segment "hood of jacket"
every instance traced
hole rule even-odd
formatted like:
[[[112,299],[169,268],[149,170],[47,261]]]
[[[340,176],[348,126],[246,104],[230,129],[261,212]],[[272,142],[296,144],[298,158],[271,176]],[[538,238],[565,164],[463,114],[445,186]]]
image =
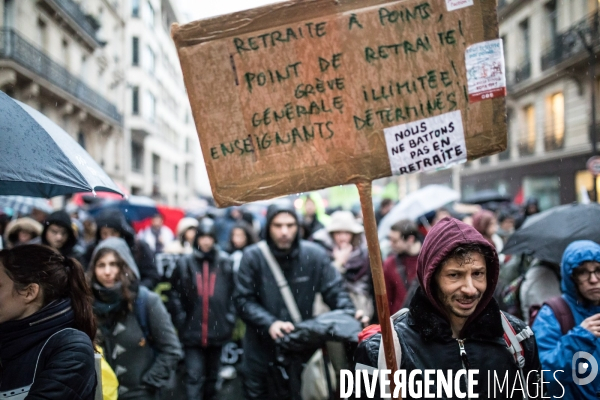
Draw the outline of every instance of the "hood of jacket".
[[[46,234],[50,225],[56,225],[67,229],[68,239],[60,250],[62,255],[69,256],[73,248],[77,243],[77,236],[73,227],[73,223],[69,215],[63,210],[59,210],[49,215],[45,222],[44,227],[41,237],[42,237],[42,244],[49,245],[46,239]]]
[[[499,275],[499,262],[496,250],[476,229],[454,218],[446,217],[439,222],[430,230],[425,239],[418,259],[417,272],[419,283],[429,301],[442,315],[447,316],[446,312],[440,303],[432,287],[432,280],[437,269],[450,253],[458,246],[469,244],[478,244],[490,250],[493,257],[490,261],[486,257],[487,279],[487,287],[480,300],[475,310],[467,320],[465,328],[480,314],[492,299]]]
[[[127,222],[120,210],[112,209],[104,209],[96,217],[97,230],[96,235],[96,243],[101,242],[100,232],[102,227],[106,227],[111,228],[119,232],[120,236],[126,241],[130,248],[133,248],[135,239],[135,233],[132,227]]]
[[[29,217],[22,217],[8,223],[6,227],[5,234],[5,240],[11,244],[14,244],[18,239],[17,234],[19,230],[25,230],[33,233],[34,237],[35,238],[40,236],[43,230],[43,225],[33,219]]]
[[[296,210],[292,202],[287,200],[280,200],[270,205],[267,210],[265,238],[272,252],[277,258],[288,257],[294,257],[298,251],[300,242],[300,229],[298,217]],[[283,251],[278,248],[270,236],[270,226],[274,218],[281,213],[287,213],[294,217],[298,225],[298,229],[291,248],[289,251]]]
[[[134,273],[139,280],[140,278],[139,268],[136,263],[129,247],[127,243],[123,239],[114,237],[110,237],[102,241],[97,245],[92,254],[91,261],[92,263],[96,256],[96,255],[101,249],[108,248],[114,250],[125,262]]]
[[[561,291],[575,303],[577,303],[579,296],[576,284],[573,280],[572,277],[573,270],[579,266],[584,262],[589,261],[593,261],[600,262],[600,245],[590,240],[581,240],[572,242],[564,251],[561,265]]]

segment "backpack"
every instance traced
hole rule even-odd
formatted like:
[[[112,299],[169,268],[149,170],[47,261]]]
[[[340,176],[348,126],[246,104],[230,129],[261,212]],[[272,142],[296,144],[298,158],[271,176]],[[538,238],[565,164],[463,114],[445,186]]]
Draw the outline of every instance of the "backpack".
[[[147,305],[148,295],[149,290],[144,286],[140,285],[139,288],[138,295],[134,302],[134,310],[137,321],[140,327],[143,334],[145,340],[152,346],[152,339],[149,326]]]
[[[530,313],[530,325],[533,325],[535,319],[539,313],[539,311],[543,305],[548,305],[553,312],[560,325],[562,336],[566,335],[575,325],[574,316],[566,300],[561,296],[555,296],[544,302],[542,306],[532,306]]]
[[[523,273],[504,287],[501,293],[500,299],[502,306],[502,310],[507,312],[512,315],[524,321],[524,316],[522,312],[521,302],[520,297],[520,293],[522,285],[525,279],[525,273]]]

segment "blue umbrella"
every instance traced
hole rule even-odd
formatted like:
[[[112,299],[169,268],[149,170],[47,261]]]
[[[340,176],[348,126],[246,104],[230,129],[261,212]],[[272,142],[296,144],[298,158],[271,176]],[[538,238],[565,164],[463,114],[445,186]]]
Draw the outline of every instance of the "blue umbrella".
[[[45,116],[29,106],[13,99],[0,91],[0,195],[19,195],[48,198],[77,192],[98,191],[106,191],[122,194],[114,183],[96,162],[91,157],[71,136]]]
[[[120,211],[125,217],[128,222],[137,222],[151,217],[159,213],[159,212],[154,201],[149,198],[141,196],[130,196],[127,200],[117,201],[110,200],[102,202],[102,203],[88,210],[91,215],[94,216],[98,215],[102,210],[109,209],[115,209]]]

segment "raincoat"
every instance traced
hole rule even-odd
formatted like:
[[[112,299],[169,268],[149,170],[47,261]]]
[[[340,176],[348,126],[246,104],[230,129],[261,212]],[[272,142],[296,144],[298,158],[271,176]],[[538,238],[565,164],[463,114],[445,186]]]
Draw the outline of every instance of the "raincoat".
[[[575,325],[566,335],[562,335],[560,325],[549,306],[543,306],[539,312],[532,327],[537,339],[540,357],[544,370],[552,370],[544,373],[545,381],[550,381],[549,387],[549,394],[560,398],[563,392],[563,388],[556,382],[558,380],[564,388],[564,395],[562,399],[567,400],[596,398],[600,388],[600,377],[596,377],[590,384],[580,386],[574,383],[572,373],[573,357],[576,352],[583,351],[590,353],[596,360],[600,360],[600,340],[580,325],[583,320],[600,312],[600,306],[585,305],[578,293],[576,285],[572,278],[572,271],[586,261],[595,261],[600,262],[600,246],[593,241],[576,241],[569,245],[563,255],[561,266],[562,277],[561,284],[562,296],[567,302],[573,314]],[[555,372],[556,380],[552,375],[557,369],[564,372]]]

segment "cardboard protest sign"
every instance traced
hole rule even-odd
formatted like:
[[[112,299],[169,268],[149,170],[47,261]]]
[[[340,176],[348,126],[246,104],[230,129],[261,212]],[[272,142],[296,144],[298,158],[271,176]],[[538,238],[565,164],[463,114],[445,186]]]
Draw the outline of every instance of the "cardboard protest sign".
[[[498,55],[498,26],[494,1],[448,0],[383,1],[379,0],[296,0],[179,26],[173,25],[172,34],[178,50],[187,89],[215,200],[220,207],[400,174],[443,168],[454,163],[503,151],[506,147],[504,62]],[[494,56],[488,67],[485,61],[486,53]]]

